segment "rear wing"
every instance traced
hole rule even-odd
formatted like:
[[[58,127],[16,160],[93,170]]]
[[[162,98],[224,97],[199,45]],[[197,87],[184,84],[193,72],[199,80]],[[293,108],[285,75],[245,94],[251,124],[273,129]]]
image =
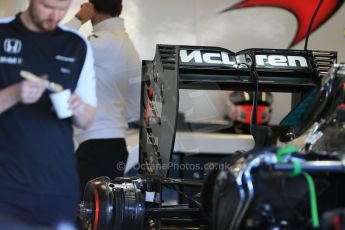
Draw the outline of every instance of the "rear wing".
[[[244,54],[250,52],[255,53],[256,63],[256,67],[259,77],[259,89],[263,91],[290,92],[294,92],[303,91],[312,87],[319,82],[320,77],[324,76],[332,64],[336,62],[337,52],[320,51],[271,49],[249,49],[234,53],[228,50],[218,47],[174,46],[158,46],[155,60],[160,59],[163,68],[172,68],[175,62],[177,64],[179,79],[179,88],[211,89],[209,83],[213,86],[218,85],[217,89],[230,90],[251,90],[252,86],[252,82],[250,82],[250,74],[248,69],[240,66],[243,63],[251,64]]]
[[[249,68],[253,62],[246,54],[250,53],[255,56],[256,64],[256,70],[258,74],[258,86],[260,91],[289,92],[305,92],[320,84],[323,77],[328,71],[332,64],[336,63],[337,53],[329,51],[268,49],[248,49],[235,53],[223,48],[216,47],[192,46],[157,45],[155,58],[151,61],[143,61],[142,72],[141,109],[141,121],[139,151],[140,173],[153,176],[166,176],[169,169],[170,158],[174,145],[176,129],[176,124],[179,102],[179,89],[220,90],[251,91],[255,89],[255,84],[252,80]]]

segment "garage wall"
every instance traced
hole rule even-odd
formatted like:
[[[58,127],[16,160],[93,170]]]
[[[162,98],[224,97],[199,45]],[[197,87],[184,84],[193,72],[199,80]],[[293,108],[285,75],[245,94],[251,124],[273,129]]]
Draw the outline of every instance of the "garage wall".
[[[149,60],[153,58],[156,44],[202,45],[223,47],[235,52],[248,48],[287,48],[294,36],[297,26],[297,22],[294,16],[287,11],[278,8],[264,7],[249,8],[223,13],[219,12],[240,1],[236,0],[147,0],[124,0],[123,16],[126,20],[127,29],[143,59]],[[181,91],[180,110],[184,112],[188,120],[207,120],[222,119],[227,109],[227,92],[211,91]],[[338,52],[339,61],[345,61],[345,41],[343,33],[345,22],[344,6],[342,6],[335,15],[320,28],[312,34],[309,40],[309,49],[333,50]],[[291,102],[289,94],[275,94],[274,99],[272,123],[278,123],[283,116],[289,111]],[[0,17],[24,8],[26,0],[1,0],[0,7]],[[83,1],[79,0],[74,0],[66,18],[72,17]],[[83,27],[83,33],[88,34],[90,30],[90,24]],[[295,49],[303,49],[304,43],[296,44]],[[289,0],[293,1],[303,1],[301,0]]]
[[[27,0],[1,0],[0,3],[0,16],[1,18],[11,16],[18,12],[19,11],[25,8],[27,3]]]

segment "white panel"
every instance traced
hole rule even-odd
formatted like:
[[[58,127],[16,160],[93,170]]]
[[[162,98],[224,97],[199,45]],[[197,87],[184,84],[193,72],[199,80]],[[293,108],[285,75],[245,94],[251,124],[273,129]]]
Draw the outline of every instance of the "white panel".
[[[132,38],[138,49],[143,59],[153,59],[156,44],[182,44],[195,45],[197,36],[196,33],[197,14],[196,5],[197,0],[191,0],[187,1],[183,0],[144,0],[133,0],[131,1],[125,1],[123,15],[126,19],[126,24],[129,34],[133,34]]]
[[[191,90],[180,90],[180,105],[179,110],[184,113],[187,121],[192,121],[196,122],[199,121],[221,120],[223,119],[227,109],[227,103],[226,103],[228,92],[221,91]]]

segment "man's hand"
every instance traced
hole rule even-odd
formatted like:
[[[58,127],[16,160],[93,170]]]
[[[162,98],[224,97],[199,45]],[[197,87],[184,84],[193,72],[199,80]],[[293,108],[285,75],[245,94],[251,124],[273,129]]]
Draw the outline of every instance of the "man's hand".
[[[75,124],[78,128],[86,129],[87,128],[91,125],[95,118],[95,108],[88,104],[83,101],[80,97],[80,96],[75,93],[74,92],[69,100],[69,103],[70,107],[69,107],[73,114],[73,120]]]
[[[9,86],[5,88],[0,90],[0,115],[7,110],[14,106],[18,103],[20,102],[26,104],[32,104],[37,102],[41,97],[46,88],[45,84],[42,82],[36,82],[25,80],[18,83]],[[47,76],[42,77],[47,79]]]
[[[70,98],[69,101],[69,107],[72,112],[74,116],[80,116],[85,113],[86,107],[86,105],[80,97],[75,93],[73,93]]]
[[[87,2],[82,4],[80,10],[76,13],[75,17],[79,19],[81,22],[83,24],[89,20],[94,16],[95,12],[94,7],[92,3]]]
[[[36,82],[25,80],[16,85],[16,93],[18,100],[18,102],[21,102],[25,104],[32,104],[38,101],[41,97],[46,88],[43,82]]]

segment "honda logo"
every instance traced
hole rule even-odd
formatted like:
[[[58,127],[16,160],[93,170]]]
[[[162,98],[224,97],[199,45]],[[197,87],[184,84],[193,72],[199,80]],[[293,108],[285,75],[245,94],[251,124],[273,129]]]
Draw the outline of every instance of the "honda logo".
[[[11,54],[16,54],[20,53],[22,46],[22,42],[20,40],[16,39],[5,39],[4,44],[4,51]]]

